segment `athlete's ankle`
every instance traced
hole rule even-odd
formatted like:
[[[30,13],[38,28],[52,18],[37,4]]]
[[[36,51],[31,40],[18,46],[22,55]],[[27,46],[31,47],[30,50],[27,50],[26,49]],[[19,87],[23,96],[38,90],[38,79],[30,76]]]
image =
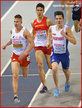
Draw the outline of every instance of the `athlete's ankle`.
[[[14,94],[14,97],[18,97],[18,95],[16,94]]]

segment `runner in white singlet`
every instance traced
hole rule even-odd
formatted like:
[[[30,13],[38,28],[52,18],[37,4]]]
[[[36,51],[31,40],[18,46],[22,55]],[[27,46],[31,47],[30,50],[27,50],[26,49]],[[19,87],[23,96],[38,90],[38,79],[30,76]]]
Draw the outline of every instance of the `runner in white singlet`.
[[[13,78],[12,83],[14,95],[14,102],[17,103],[21,101],[18,99],[18,84],[19,70],[21,66],[21,68],[23,73],[23,77],[24,77],[26,78],[28,74],[29,64],[30,62],[29,57],[29,53],[32,49],[34,47],[34,43],[28,30],[23,27],[22,24],[22,16],[18,14],[18,16],[17,14],[14,18],[14,24],[15,28],[12,30],[10,30],[11,36],[10,40],[4,45],[3,44],[2,49],[6,49],[6,47],[12,44],[13,50],[12,48],[13,52],[11,59],[12,65],[12,70]]]
[[[64,15],[62,11],[56,11],[54,14],[55,19],[56,23],[56,25],[50,26],[49,30],[47,43],[47,47],[49,47],[50,43],[50,38],[52,38],[53,45],[53,49],[51,55],[52,71],[54,80],[56,87],[55,91],[54,92],[54,97],[58,97],[59,95],[60,90],[59,87],[58,72],[59,63],[61,62],[62,66],[62,69],[65,74],[66,80],[65,86],[65,90],[66,92],[69,91],[70,85],[69,78],[70,80],[70,73],[69,69],[70,61],[69,56],[68,45],[68,41],[69,41],[74,44],[76,44],[76,40],[69,26],[67,26],[63,24],[64,20]]]

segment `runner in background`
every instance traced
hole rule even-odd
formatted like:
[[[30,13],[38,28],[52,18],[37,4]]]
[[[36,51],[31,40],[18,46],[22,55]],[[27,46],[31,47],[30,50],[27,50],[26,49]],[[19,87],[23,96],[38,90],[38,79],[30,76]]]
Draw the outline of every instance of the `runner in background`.
[[[71,1],[67,1],[68,6],[69,5],[73,5],[72,8],[72,18],[74,22],[74,27],[76,32],[80,32],[81,28],[81,1],[78,1],[75,0]]]

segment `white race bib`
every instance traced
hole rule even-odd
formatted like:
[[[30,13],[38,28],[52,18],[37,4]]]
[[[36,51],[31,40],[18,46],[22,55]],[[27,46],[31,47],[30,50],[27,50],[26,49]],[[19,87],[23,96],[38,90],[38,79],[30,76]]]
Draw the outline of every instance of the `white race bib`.
[[[66,53],[66,44],[54,44],[54,53],[60,53],[58,54]]]
[[[43,41],[47,39],[46,30],[41,30],[43,31],[36,31],[37,39],[39,41]]]

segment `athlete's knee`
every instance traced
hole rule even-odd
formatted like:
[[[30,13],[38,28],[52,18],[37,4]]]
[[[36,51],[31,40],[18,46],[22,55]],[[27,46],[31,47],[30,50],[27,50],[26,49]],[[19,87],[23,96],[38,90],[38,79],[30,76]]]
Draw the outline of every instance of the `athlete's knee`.
[[[78,32],[79,30],[77,26],[75,26],[75,31]]]
[[[76,21],[78,20],[74,21],[74,27],[76,32],[78,32],[80,27],[78,21]]]
[[[26,78],[27,78],[28,74],[28,72],[26,70],[23,74],[23,77]]]
[[[43,68],[43,64],[42,63],[38,63],[38,68],[41,70]]]
[[[23,74],[23,77],[26,78],[27,78],[28,75],[27,74]]]
[[[52,69],[52,66],[50,66],[49,69]]]
[[[52,72],[55,73],[58,71],[58,66],[54,66],[53,68],[52,66]]]
[[[65,73],[68,73],[69,71],[69,69],[63,69],[64,74]]]
[[[18,74],[13,74],[13,78],[14,80],[18,80]]]

